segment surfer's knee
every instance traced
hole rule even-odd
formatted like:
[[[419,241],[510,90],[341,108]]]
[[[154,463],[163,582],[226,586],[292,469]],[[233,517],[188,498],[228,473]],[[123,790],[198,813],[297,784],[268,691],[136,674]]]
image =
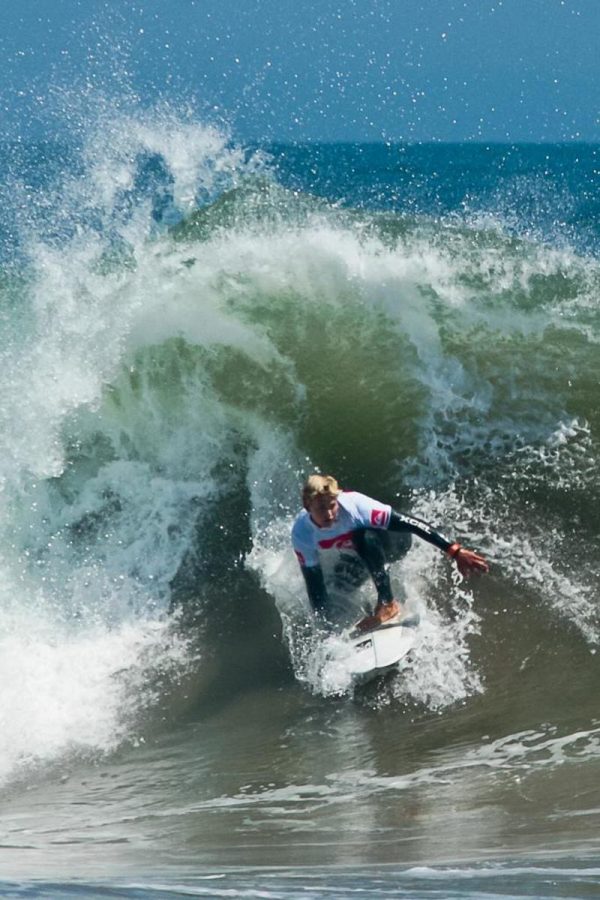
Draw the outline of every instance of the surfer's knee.
[[[384,557],[384,550],[380,534],[373,529],[361,529],[353,532],[352,537],[353,543],[356,551],[362,558],[366,558],[375,556],[378,559]]]
[[[403,558],[408,552],[412,545],[412,535],[409,533],[385,532],[385,552],[389,561],[397,562]]]

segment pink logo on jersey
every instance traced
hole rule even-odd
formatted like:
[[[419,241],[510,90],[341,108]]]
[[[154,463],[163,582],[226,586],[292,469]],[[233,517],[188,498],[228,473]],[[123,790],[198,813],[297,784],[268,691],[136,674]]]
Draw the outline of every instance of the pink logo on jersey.
[[[375,527],[385,527],[387,519],[387,514],[386,510],[382,509],[373,509],[371,512],[371,525]]]
[[[353,547],[352,532],[350,531],[329,539],[323,539],[318,541],[319,547],[323,549],[328,549],[335,548],[340,549]]]

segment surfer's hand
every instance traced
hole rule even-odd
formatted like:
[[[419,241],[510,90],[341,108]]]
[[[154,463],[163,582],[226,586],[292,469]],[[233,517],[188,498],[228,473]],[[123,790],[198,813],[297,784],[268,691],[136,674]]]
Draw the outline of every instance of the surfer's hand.
[[[453,555],[460,573],[465,577],[474,572],[481,573],[485,573],[489,572],[489,564],[482,556],[475,552],[464,548],[460,548]]]

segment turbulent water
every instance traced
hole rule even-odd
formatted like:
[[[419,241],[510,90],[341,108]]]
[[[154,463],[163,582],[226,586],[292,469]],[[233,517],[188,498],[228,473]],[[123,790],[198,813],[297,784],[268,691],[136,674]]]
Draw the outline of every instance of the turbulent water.
[[[218,130],[164,111],[101,118],[75,141],[4,146],[0,242],[0,417],[0,869],[2,896],[60,896],[76,888],[83,896],[349,896],[593,896],[600,879],[599,543],[599,148],[591,146],[238,146]],[[313,630],[289,536],[302,478],[315,469],[334,473],[342,483],[421,516],[490,560],[491,574],[473,583],[460,581],[440,552],[419,541],[392,577],[421,615],[417,651],[404,668],[363,687],[353,684],[336,636],[324,640]]]

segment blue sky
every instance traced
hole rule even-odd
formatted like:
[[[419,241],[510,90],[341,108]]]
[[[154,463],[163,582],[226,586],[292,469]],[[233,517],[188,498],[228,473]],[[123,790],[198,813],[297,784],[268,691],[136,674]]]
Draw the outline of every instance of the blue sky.
[[[101,96],[112,103],[195,105],[200,115],[226,121],[242,140],[405,140],[594,141],[600,138],[600,0],[287,0],[20,0],[5,0],[0,11],[0,112],[4,135],[59,128],[61,112],[79,97]]]

